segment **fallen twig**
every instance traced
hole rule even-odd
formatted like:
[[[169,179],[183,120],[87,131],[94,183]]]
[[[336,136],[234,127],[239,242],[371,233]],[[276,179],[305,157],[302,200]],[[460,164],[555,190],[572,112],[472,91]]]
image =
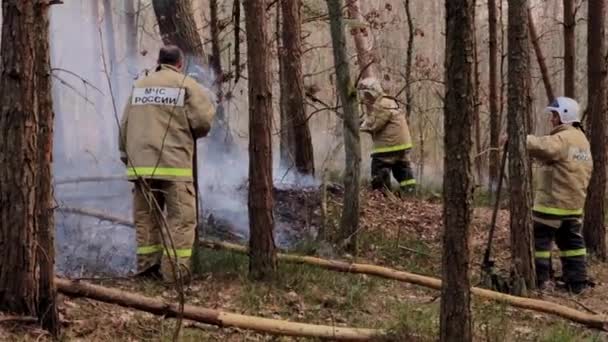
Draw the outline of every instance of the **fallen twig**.
[[[36,317],[26,316],[0,316],[0,323],[14,322],[19,323],[37,323],[39,322],[37,318]]]

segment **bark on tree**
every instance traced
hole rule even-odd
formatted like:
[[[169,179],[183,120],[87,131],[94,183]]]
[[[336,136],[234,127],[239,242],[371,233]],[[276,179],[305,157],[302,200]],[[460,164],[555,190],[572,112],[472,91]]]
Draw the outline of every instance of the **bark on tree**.
[[[499,102],[499,92],[498,81],[499,77],[498,70],[498,17],[496,0],[488,0],[487,4],[488,8],[489,38],[489,98],[490,120],[490,146],[491,150],[489,156],[489,189],[493,192],[497,183],[499,172],[499,163],[500,159],[499,152],[500,123]]]
[[[575,78],[576,68],[576,53],[575,48],[576,36],[575,0],[563,0],[563,7],[564,9],[563,16],[564,59],[564,94],[568,97],[575,98],[576,94]]]
[[[405,107],[406,111],[406,116],[409,123],[412,112],[413,98],[413,94],[411,85],[412,75],[412,69],[414,46],[415,30],[413,22],[413,18],[411,14],[410,0],[405,0],[404,5],[407,19],[408,31],[408,36],[406,57],[405,78],[405,91],[406,103]]]
[[[589,0],[588,5],[588,103],[589,124],[587,128],[590,141],[594,165],[585,203],[584,230],[585,242],[590,252],[605,261],[608,257],[607,252],[605,219],[606,166],[607,141],[606,136],[606,80],[606,66],[604,58],[606,50],[604,21],[605,15],[605,0]]]
[[[342,104],[343,112],[345,156],[346,161],[344,177],[344,184],[345,190],[343,207],[340,225],[341,237],[346,243],[346,249],[352,253],[357,253],[357,233],[359,229],[359,211],[360,173],[361,151],[359,129],[359,110],[356,90],[350,76],[350,70],[346,48],[346,39],[342,14],[343,0],[327,0],[333,49],[334,62],[337,78],[336,87]]]
[[[475,135],[474,133],[475,141],[475,155],[478,156],[474,159],[475,163],[475,171],[477,179],[477,184],[481,185],[483,176],[482,171],[483,165],[481,156],[483,148],[482,144],[481,119],[480,110],[481,112],[481,102],[479,101],[480,87],[480,81],[479,68],[480,62],[478,53],[477,32],[477,28],[474,20],[473,45],[473,52],[474,66],[473,70],[474,84],[474,97],[475,101],[474,106],[474,123]]]
[[[508,11],[508,123],[509,151],[510,223],[513,274],[517,289],[523,293],[528,289],[535,288],[535,274],[533,254],[533,243],[531,209],[532,198],[529,171],[529,160],[526,148],[527,121],[530,111],[530,91],[529,46],[528,0],[513,0],[509,2]]]
[[[276,250],[273,233],[274,223],[273,217],[272,151],[271,129],[272,119],[272,96],[268,50],[260,47],[265,47],[269,42],[267,33],[266,0],[249,0],[244,3],[247,40],[247,58],[249,93],[249,196],[248,200],[250,231],[250,260],[249,269],[250,275],[253,279],[262,280],[272,278],[276,270]]]
[[[164,44],[172,44],[176,45],[182,49],[188,60],[200,65],[206,65],[204,50],[200,36],[197,31],[196,23],[194,18],[191,0],[177,0],[173,1],[159,0],[153,0],[152,2],[162,39]]]
[[[225,74],[222,67],[221,52],[222,51],[220,37],[221,30],[220,25],[220,21],[218,11],[218,4],[217,0],[209,0],[210,14],[210,25],[211,37],[212,53],[210,57],[210,64],[215,76],[213,85],[217,99],[216,115],[218,124],[216,129],[211,132],[210,139],[218,143],[214,148],[221,149],[219,152],[225,152],[219,154],[224,154],[233,153],[236,148],[236,144],[226,117],[224,105],[224,94],[223,87]]]
[[[140,8],[141,4],[139,0],[125,0],[124,7],[126,19],[126,45],[128,68],[129,72],[133,72],[137,68],[138,50],[138,40],[137,42],[139,25],[138,20]]]
[[[377,77],[376,62],[369,39],[369,33],[362,15],[359,0],[346,0],[346,6],[347,6],[350,19],[354,21],[354,26],[351,30],[357,52],[357,62],[359,66],[362,79],[370,77]]]
[[[0,170],[0,275],[0,310],[20,315],[37,317],[43,327],[55,336],[59,335],[60,327],[56,305],[56,292],[54,282],[54,225],[51,175],[53,119],[50,72],[48,3],[40,1],[27,1],[3,0],[3,11],[0,77],[0,128],[2,135],[0,142],[0,161],[3,166]]]
[[[276,21],[276,39],[279,55],[279,68],[280,96],[279,100],[280,118],[280,164],[281,168],[291,171],[294,166],[295,144],[293,136],[292,126],[290,123],[289,113],[287,109],[287,94],[284,90],[285,84],[289,82],[286,77],[284,64],[286,59],[282,57],[284,47],[281,38],[281,20],[282,22],[281,6],[277,6]]]
[[[473,185],[471,151],[473,145],[472,136],[472,129],[475,113],[474,41],[475,13],[475,0],[446,0],[446,91],[444,113],[445,146],[443,191],[444,203],[444,226],[442,268],[443,284],[442,288],[440,322],[440,341],[472,341],[472,324],[470,306],[469,251],[469,229],[472,218],[472,203]]]
[[[550,77],[547,65],[546,64],[545,58],[540,45],[539,39],[533,17],[531,9],[529,7],[528,12],[529,27],[530,33],[530,38],[532,42],[539,67],[543,81],[545,89],[547,95],[548,103],[552,102],[554,98],[554,93],[553,88],[550,81]]]
[[[302,70],[302,44],[301,21],[301,0],[280,0],[280,4],[283,23],[282,28],[282,49],[280,49],[280,55],[282,71],[284,75],[281,79],[281,97],[285,100],[281,102],[281,109],[284,113],[283,117],[287,119],[291,136],[287,141],[293,145],[288,149],[292,154],[297,172],[304,175],[314,175],[314,160],[312,140],[305,109],[305,103],[304,84]]]

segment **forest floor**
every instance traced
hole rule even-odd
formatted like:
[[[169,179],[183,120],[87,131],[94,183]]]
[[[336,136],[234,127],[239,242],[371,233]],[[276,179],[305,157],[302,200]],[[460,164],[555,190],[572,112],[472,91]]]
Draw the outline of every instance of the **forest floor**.
[[[363,275],[338,273],[311,266],[280,263],[278,278],[270,283],[251,283],[247,277],[247,256],[229,252],[204,249],[200,256],[200,274],[187,290],[187,303],[225,311],[300,322],[329,325],[389,329],[398,341],[435,341],[438,335],[439,323],[439,292],[409,284]],[[362,197],[360,252],[356,262],[376,264],[439,278],[441,265],[442,207],[435,198],[402,200],[385,198],[376,193],[364,191]],[[176,321],[83,298],[75,299],[59,296],[59,304],[65,341],[171,341]],[[473,310],[475,341],[608,341],[608,334],[544,314],[517,309],[474,297]],[[599,285],[580,296],[571,296],[561,293],[542,298],[584,311],[608,312],[608,268],[591,260],[591,274]],[[294,341],[294,338],[269,336],[232,328],[223,329],[186,321],[182,330],[183,341]],[[486,207],[475,208],[472,232],[472,249],[473,285],[477,284],[492,211]],[[108,279],[94,282],[171,301],[178,296],[174,290],[152,281]],[[49,341],[44,332],[34,327],[4,322],[0,324],[0,341]],[[500,210],[493,255],[499,267],[506,268],[509,262],[508,212]],[[295,247],[294,253],[322,255],[352,261],[351,257],[334,254],[329,247],[303,241]],[[330,193],[328,203],[328,227],[335,226],[341,202],[338,195]]]

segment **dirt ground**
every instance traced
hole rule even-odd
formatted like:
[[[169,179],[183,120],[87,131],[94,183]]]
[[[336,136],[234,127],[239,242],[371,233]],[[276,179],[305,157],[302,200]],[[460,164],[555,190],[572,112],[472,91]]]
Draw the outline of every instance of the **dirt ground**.
[[[394,341],[434,341],[438,335],[439,321],[439,299],[437,291],[365,275],[343,274],[303,265],[279,264],[279,278],[269,283],[251,283],[247,277],[247,260],[245,256],[229,252],[205,250],[200,254],[201,272],[186,291],[187,303],[224,311],[317,324],[388,329]],[[341,254],[332,246],[303,239],[294,245],[292,252],[378,264],[425,275],[439,276],[441,258],[442,204],[427,200],[402,200],[385,198],[376,193],[364,192],[362,196],[360,255],[355,258]],[[170,341],[176,328],[174,320],[83,298],[74,299],[60,296],[59,303],[65,341]],[[475,340],[482,341],[608,341],[608,334],[581,326],[553,316],[513,308],[475,298],[473,308]],[[591,274],[597,283],[596,287],[579,296],[570,296],[563,293],[544,295],[543,299],[569,306],[578,310],[608,314],[608,268],[591,260]],[[181,333],[181,341],[294,341],[294,338],[268,336],[233,328],[221,328],[185,321]],[[477,284],[491,213],[490,208],[475,208],[471,244],[471,262],[473,285]],[[100,279],[92,282],[171,301],[176,301],[176,291],[157,282],[126,279]],[[47,341],[49,337],[34,325],[2,321],[0,325],[0,341]],[[499,214],[493,255],[499,268],[507,269],[509,262],[508,212],[502,210]],[[339,191],[329,192],[326,230],[330,233],[335,230],[340,209]],[[313,221],[318,223],[318,209],[306,210],[316,218],[312,221],[304,218],[299,211],[294,217],[301,225],[308,227]],[[283,205],[281,211],[291,206]]]

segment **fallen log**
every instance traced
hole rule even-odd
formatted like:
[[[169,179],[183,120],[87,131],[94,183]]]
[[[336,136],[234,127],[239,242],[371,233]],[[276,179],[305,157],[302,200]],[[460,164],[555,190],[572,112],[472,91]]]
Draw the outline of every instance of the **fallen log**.
[[[133,222],[127,219],[122,218],[109,215],[103,212],[91,209],[76,208],[72,207],[61,206],[56,209],[57,213],[58,212],[68,213],[97,218],[101,220],[107,221],[118,224],[130,227],[134,227]]]
[[[214,325],[220,327],[232,327],[276,335],[354,341],[366,341],[382,339],[388,335],[386,330],[365,329],[317,325],[278,320],[238,314],[203,308],[191,305],[185,305],[182,316],[186,319],[202,323]],[[55,283],[59,292],[71,297],[84,297],[129,308],[137,309],[165,317],[173,318],[181,314],[179,305],[161,300],[112,288],[105,287],[84,282],[77,282],[60,278],[55,278]]]
[[[350,263],[330,260],[307,256],[301,256],[279,253],[277,256],[280,261],[312,265],[331,270],[348,273],[356,273],[372,275],[388,279],[396,280],[434,289],[441,290],[441,280],[434,278],[415,274],[375,265]],[[541,300],[514,296],[480,288],[474,287],[470,290],[474,295],[520,308],[527,309],[557,316],[594,328],[608,331],[608,316],[591,314],[573,309],[563,305]],[[203,240],[200,244],[211,249],[226,250],[244,254],[247,254],[247,248],[243,246],[229,243]],[[128,220],[114,217],[113,221],[132,227],[133,223]],[[81,213],[85,215],[92,215],[94,211],[82,209]],[[104,219],[112,218],[104,214],[100,218]]]
[[[315,257],[284,254],[277,254],[278,260],[292,263],[312,265],[339,272],[368,274],[388,279],[397,280],[441,291],[441,280],[434,278],[415,274],[375,265],[350,263],[323,259]],[[608,316],[591,314],[579,311],[563,305],[541,300],[521,297],[505,294],[481,288],[474,287],[470,289],[474,295],[516,307],[554,315],[594,328],[608,331]],[[224,242],[206,241],[200,241],[203,246],[214,249],[226,250],[246,254],[248,248],[238,245]]]

